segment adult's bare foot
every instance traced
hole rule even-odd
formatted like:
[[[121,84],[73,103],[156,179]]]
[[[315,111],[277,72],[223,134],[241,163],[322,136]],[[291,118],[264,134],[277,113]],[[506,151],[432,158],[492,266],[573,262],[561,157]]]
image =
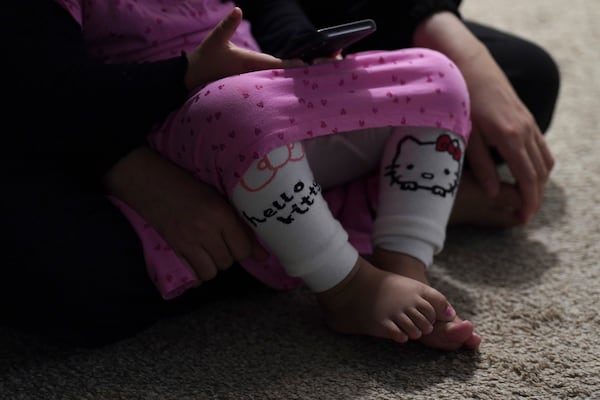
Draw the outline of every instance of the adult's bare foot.
[[[476,180],[473,174],[469,171],[464,171],[460,183],[453,208],[449,220],[449,225],[467,225],[487,227],[504,228],[512,227],[522,224],[521,220],[518,213],[521,203],[519,191],[514,185],[507,183],[501,183],[500,190],[497,196],[490,198]]]

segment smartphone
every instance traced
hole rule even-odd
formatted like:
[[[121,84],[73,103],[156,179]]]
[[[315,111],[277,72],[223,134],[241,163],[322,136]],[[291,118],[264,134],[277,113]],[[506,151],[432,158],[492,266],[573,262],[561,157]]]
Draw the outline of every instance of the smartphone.
[[[357,21],[320,29],[318,29],[319,39],[311,43],[308,43],[287,54],[285,58],[299,58],[305,61],[310,61],[316,58],[323,57],[330,57],[338,51],[343,49],[371,34],[376,31],[376,23],[371,18]]]

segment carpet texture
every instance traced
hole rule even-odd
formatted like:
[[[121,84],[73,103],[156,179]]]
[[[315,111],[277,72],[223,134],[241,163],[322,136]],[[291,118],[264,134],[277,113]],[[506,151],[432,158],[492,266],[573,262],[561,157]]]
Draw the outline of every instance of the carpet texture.
[[[199,399],[600,399],[600,189],[600,137],[599,133],[600,61],[600,3],[595,0],[536,0],[505,2],[493,0],[466,0],[463,9],[464,15],[537,41],[554,55],[560,66],[563,80],[558,108],[548,139],[557,161],[542,210],[529,226],[502,232],[474,229],[450,229],[446,249],[432,269],[433,284],[446,294],[463,317],[473,320],[484,340],[479,353],[463,352],[447,353],[430,350],[415,344],[402,346],[372,339],[337,335],[324,328],[311,295],[301,290],[289,293],[254,292],[241,296],[222,296],[192,312],[160,322],[133,338],[99,349],[89,350],[58,347],[7,329],[0,330],[0,395],[2,399],[142,399],[146,400]]]

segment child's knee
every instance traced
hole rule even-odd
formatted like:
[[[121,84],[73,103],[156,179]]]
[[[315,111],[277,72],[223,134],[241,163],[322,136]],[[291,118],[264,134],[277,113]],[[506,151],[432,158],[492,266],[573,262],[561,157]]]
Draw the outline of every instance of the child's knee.
[[[414,95],[421,97],[423,102],[422,112],[437,116],[438,120],[436,124],[439,128],[441,121],[446,121],[443,125],[447,128],[460,134],[467,140],[471,129],[470,114],[470,99],[467,84],[459,68],[445,55],[437,51],[425,49],[418,49],[421,58],[420,65],[423,75],[422,79],[426,85],[421,88],[420,93]]]

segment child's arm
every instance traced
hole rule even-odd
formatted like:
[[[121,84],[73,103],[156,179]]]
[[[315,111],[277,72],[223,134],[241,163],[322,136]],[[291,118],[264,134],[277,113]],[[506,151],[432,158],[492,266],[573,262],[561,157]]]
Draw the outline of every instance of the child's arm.
[[[190,89],[203,84],[229,76],[258,70],[282,68],[293,66],[302,65],[300,60],[282,60],[267,54],[254,51],[239,47],[231,43],[230,39],[235,32],[242,20],[242,11],[237,7],[216,26],[205,40],[192,52],[188,56],[189,64],[185,79],[186,86]]]
[[[294,0],[237,0],[236,2],[244,11],[245,16],[252,23],[252,34],[259,41],[262,51],[283,58],[290,50],[294,50],[320,36],[316,28],[305,13],[299,3]]]

